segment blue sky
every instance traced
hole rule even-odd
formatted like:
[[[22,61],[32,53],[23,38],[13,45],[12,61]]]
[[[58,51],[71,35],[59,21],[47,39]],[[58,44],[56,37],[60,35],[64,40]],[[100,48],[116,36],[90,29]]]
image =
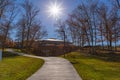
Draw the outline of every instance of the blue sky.
[[[68,14],[69,14],[74,10],[72,9],[76,8],[79,2],[79,0],[31,0],[40,10],[39,17],[38,17],[41,21],[44,26],[45,26],[45,28],[48,32],[48,37],[46,38],[57,38],[57,34],[55,32],[56,26],[53,25],[57,22],[53,17],[49,17],[49,13],[45,12],[47,11],[47,7],[51,5],[50,4],[52,1],[54,4],[54,1],[57,1],[59,6],[59,4],[62,4],[62,8],[64,8],[63,12],[61,13],[63,13],[60,18],[62,20],[66,20],[68,16]]]
[[[58,38],[57,33],[55,31],[57,27],[54,25],[57,21],[52,17],[49,17],[49,13],[45,12],[49,9],[47,7],[51,6],[50,5],[50,3],[55,3],[53,2],[57,1],[59,6],[59,4],[62,4],[62,8],[64,8],[63,12],[62,13],[62,17],[61,15],[60,20],[64,21],[65,20],[66,20],[68,16],[68,15],[81,3],[79,2],[83,0],[30,0],[36,7],[40,9],[40,13],[38,14],[38,18],[41,22],[44,27],[45,25],[45,28],[48,32],[48,36],[45,38]],[[110,6],[109,3],[110,5],[110,0],[98,0],[101,2],[106,2],[104,3],[108,5],[106,6]],[[17,0],[17,2],[18,4],[24,1],[25,0]],[[14,32],[13,34],[12,32],[12,37],[15,36]],[[19,19],[15,20],[16,21]]]
[[[50,6],[50,3],[55,3],[53,2],[57,1],[58,5],[61,4],[63,6],[61,7],[65,9],[62,11],[62,16],[61,14],[60,20],[64,21],[65,20],[66,20],[69,14],[79,5],[81,0],[30,0],[36,7],[40,9],[40,13],[38,14],[38,18],[41,22],[44,27],[45,25],[45,28],[48,32],[48,36],[45,38],[57,38],[57,33],[55,31],[57,27],[53,24],[57,23],[57,22],[53,17],[49,17],[49,13],[45,12],[47,11],[49,6]],[[18,4],[24,1],[25,0],[17,0],[17,2]],[[108,3],[109,0],[104,0],[106,1],[103,0],[99,0],[102,1],[103,1],[107,3]]]
[[[39,10],[40,8],[40,11],[38,15],[38,18],[41,22],[44,27],[45,25],[45,28],[48,32],[48,36],[45,38],[58,38],[57,33],[55,31],[57,27],[53,24],[57,23],[57,22],[53,17],[49,17],[49,13],[45,12],[47,11],[49,6],[50,6],[50,2],[51,3],[57,2],[59,6],[59,4],[63,5],[61,6],[63,9],[62,14],[60,18],[61,22],[62,21],[66,20],[69,14],[79,5],[80,1],[81,0],[30,0]],[[16,30],[14,30],[10,33],[12,34],[11,37],[14,41],[16,39],[15,35],[16,37]],[[20,16],[19,18],[19,14],[21,14],[22,10],[21,7],[19,11],[20,13],[18,13],[17,18],[13,21],[15,21],[15,23],[19,20]],[[16,0],[17,2],[17,6],[19,6],[20,8],[20,4],[24,2],[24,0]]]

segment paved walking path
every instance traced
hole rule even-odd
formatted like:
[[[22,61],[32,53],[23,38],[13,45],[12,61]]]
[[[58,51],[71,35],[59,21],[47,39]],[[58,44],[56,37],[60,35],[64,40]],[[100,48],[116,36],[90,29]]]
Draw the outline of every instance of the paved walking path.
[[[43,68],[41,68],[35,73],[30,77],[26,80],[82,80],[79,76],[78,74],[72,65],[68,60],[62,58],[56,57],[41,57],[29,55],[20,53],[17,54],[29,57],[40,58],[44,60],[45,62],[43,66],[41,67]]]

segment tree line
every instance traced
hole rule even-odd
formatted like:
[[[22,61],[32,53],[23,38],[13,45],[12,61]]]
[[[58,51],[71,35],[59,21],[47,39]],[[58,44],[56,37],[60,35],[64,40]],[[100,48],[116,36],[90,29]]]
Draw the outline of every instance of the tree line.
[[[107,47],[107,49],[112,50],[112,49],[114,45],[116,50],[118,45],[119,45],[120,39],[120,1],[118,0],[108,0],[110,1],[106,3],[104,0],[80,0],[80,2],[79,6],[74,9],[73,12],[70,13],[68,18],[67,20],[63,22],[59,21],[57,25],[58,27],[57,31],[59,35],[63,40],[64,37],[66,41],[69,40],[71,40],[75,45],[80,46],[80,48],[87,46],[89,46],[90,52],[95,52],[96,48],[95,46],[99,46],[98,45],[102,46],[102,50],[103,49]],[[3,52],[6,46],[6,42],[10,39],[10,35],[14,33],[11,32],[14,30],[16,30],[16,38],[17,42],[20,42],[20,48],[23,48],[30,49],[35,40],[41,39],[46,36],[47,36],[47,31],[42,27],[44,27],[41,22],[39,18],[38,20],[38,14],[39,16],[40,9],[33,4],[30,0],[25,0],[20,3],[17,2],[17,0],[0,0],[0,44],[2,48]],[[65,37],[64,35],[65,33]]]
[[[91,53],[95,53],[96,47],[94,46],[101,46],[102,48],[103,49],[107,47],[108,50],[112,50],[113,46],[115,47],[115,51],[116,50],[118,45],[120,45],[119,43],[120,39],[120,9],[119,0],[110,0],[110,1],[106,3],[105,1],[101,0],[81,0],[81,2],[78,7],[73,10],[74,11],[70,13],[68,18],[65,22],[59,21],[57,25],[58,27],[57,31],[59,35],[63,36],[63,32],[62,34],[61,30],[64,30],[66,34],[66,39],[70,40],[75,44],[81,48],[87,46],[88,46]]]
[[[13,35],[13,30],[15,31],[16,29],[16,39],[17,41],[15,42],[20,42],[20,48],[24,48],[28,49],[32,47],[31,46],[34,42],[35,40],[40,39],[47,35],[47,31],[45,30],[43,25],[41,23],[40,19],[37,19],[38,15],[39,15],[40,9],[35,6],[30,0],[24,0],[23,2],[19,3],[18,4],[17,0],[0,0],[0,47],[2,47],[2,51],[4,51],[4,48],[7,47],[6,44],[7,40],[10,39],[10,35]]]

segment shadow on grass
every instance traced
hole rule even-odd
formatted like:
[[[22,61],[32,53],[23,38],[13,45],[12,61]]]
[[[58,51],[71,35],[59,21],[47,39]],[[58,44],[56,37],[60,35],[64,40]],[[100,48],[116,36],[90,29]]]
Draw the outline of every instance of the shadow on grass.
[[[73,64],[78,64],[79,62],[74,59],[75,60],[71,60],[70,63]]]
[[[95,58],[98,59],[110,62],[120,62],[120,54],[117,54],[113,52],[105,53],[93,54],[89,54],[85,53],[77,52],[77,54],[69,54],[68,53],[67,58],[73,59],[71,62],[73,64],[77,64],[78,63],[75,59],[79,59],[79,58],[83,59],[81,58],[86,59],[84,58],[89,59],[87,58],[91,59]]]
[[[19,55],[9,52],[6,51],[2,54],[3,58],[10,57],[14,57],[19,56]]]
[[[91,54],[86,52],[80,51],[78,52],[82,54],[81,55],[88,57],[92,57],[106,61],[113,62],[120,62],[120,55],[119,51],[116,51],[112,50],[114,51],[110,50],[98,50],[95,54]],[[87,50],[86,49],[86,51],[87,51]],[[118,53],[117,54],[117,52],[118,52]]]
[[[120,54],[111,53],[107,53],[105,54],[99,54],[95,55],[96,57],[106,61],[116,62],[120,62]]]

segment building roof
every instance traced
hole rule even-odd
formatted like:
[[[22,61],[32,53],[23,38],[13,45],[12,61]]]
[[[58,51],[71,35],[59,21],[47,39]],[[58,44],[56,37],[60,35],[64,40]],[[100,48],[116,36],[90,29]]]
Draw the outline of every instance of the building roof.
[[[57,43],[55,42],[59,43],[63,43],[64,41],[65,40],[61,40],[54,38],[49,38],[49,39],[37,40],[35,41],[47,42],[48,42],[52,43],[50,42],[55,43],[53,42]],[[72,42],[65,41],[65,43],[69,43],[72,44]]]
[[[55,39],[57,38],[52,38],[48,39],[44,39],[43,41],[54,41],[63,42],[63,40]]]

